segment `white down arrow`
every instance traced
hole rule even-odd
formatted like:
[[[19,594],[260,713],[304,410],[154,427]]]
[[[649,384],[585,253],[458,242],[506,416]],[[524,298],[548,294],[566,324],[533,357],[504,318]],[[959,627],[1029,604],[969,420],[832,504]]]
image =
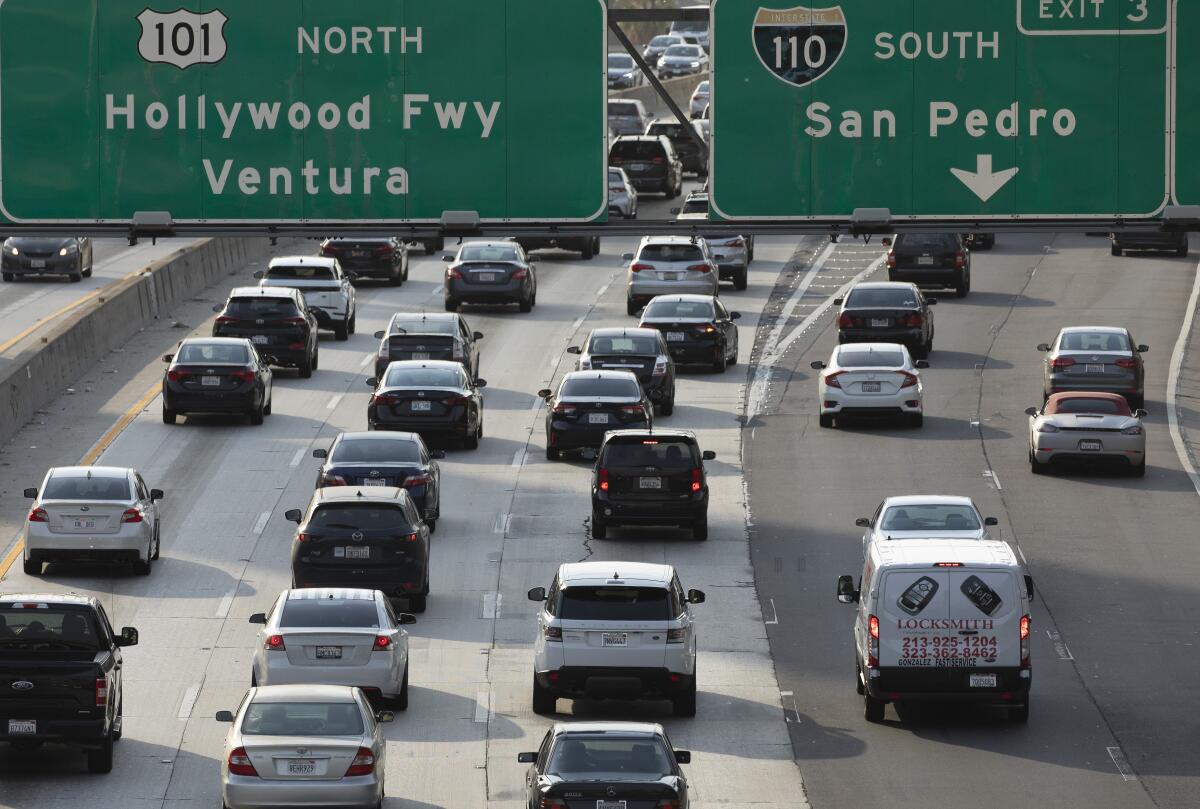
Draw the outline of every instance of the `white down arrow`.
[[[993,157],[989,155],[977,155],[977,165],[975,171],[953,168],[949,170],[958,179],[983,202],[987,202],[990,198],[1014,176],[1018,173],[1019,169],[1015,167],[996,172],[992,171]]]

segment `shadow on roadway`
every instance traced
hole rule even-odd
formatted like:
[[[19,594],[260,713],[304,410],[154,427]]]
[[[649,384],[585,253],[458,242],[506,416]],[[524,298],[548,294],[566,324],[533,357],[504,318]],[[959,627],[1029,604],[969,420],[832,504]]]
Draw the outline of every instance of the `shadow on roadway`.
[[[1010,306],[1016,308],[1053,307],[1057,304],[1052,300],[1005,292],[977,291],[972,290],[964,299],[958,299],[948,296],[946,292],[935,293],[942,302],[939,307],[943,304],[960,306],[965,305],[998,308],[1002,309]]]
[[[974,353],[950,350],[943,350],[935,348],[929,356],[930,370],[968,370],[980,367],[984,370],[1005,370],[1012,369],[1013,365],[1007,361]]]
[[[967,419],[955,419],[931,415],[926,412],[923,427],[913,427],[901,425],[894,419],[859,417],[852,418],[840,417],[835,421],[835,430],[849,433],[882,434],[895,438],[909,438],[922,441],[979,441],[981,433],[985,440],[997,440],[1010,437],[1011,433],[986,424],[981,424],[974,428]],[[817,420],[814,413],[813,421]]]
[[[257,592],[250,581],[239,581],[218,567],[170,556],[168,537],[164,536],[160,558],[154,562],[150,576],[142,576],[135,573],[131,564],[119,564],[69,561],[48,563],[44,566],[42,575],[37,578],[42,582],[55,584],[65,588],[75,588],[95,592],[103,592],[112,588],[114,581],[144,582],[145,586],[122,595],[136,596],[143,591],[152,591],[155,598],[168,598],[172,597],[192,599],[203,597],[205,593],[225,593],[239,586],[239,595],[253,595]],[[188,582],[196,585],[203,583],[203,592],[193,588],[158,588],[155,581],[167,575],[172,582]],[[164,535],[168,527],[164,524],[162,528]]]
[[[492,711],[485,729],[483,723],[474,721],[478,705],[475,699],[435,688],[409,684],[409,704],[406,711],[395,711],[395,721],[383,726],[388,743],[405,742],[413,743],[430,742],[475,742],[484,738],[499,739],[522,739],[526,734],[516,723],[496,711]]]

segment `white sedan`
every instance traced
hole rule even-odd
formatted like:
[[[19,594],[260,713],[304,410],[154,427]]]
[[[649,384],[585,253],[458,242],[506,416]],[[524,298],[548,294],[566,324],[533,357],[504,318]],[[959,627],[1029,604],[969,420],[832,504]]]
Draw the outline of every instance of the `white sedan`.
[[[821,371],[818,382],[818,395],[820,427],[833,427],[835,419],[844,416],[896,416],[915,427],[923,424],[923,387],[918,370],[930,367],[925,360],[914,361],[904,345],[889,343],[854,343],[836,346],[828,363],[813,361],[810,367]]]
[[[865,528],[863,539],[864,556],[869,545],[874,541],[913,538],[996,539],[987,529],[998,524],[996,517],[983,517],[972,499],[964,496],[942,495],[904,495],[885,498],[871,517],[858,517],[855,522],[856,526]]]
[[[250,623],[262,625],[253,655],[251,685],[256,686],[295,684],[320,684],[358,686],[371,698],[397,710],[406,710],[408,700],[408,635],[400,626],[416,623],[415,615],[394,612],[386,597],[379,590],[336,588],[297,588],[283,591],[269,613],[258,613],[250,616]]]

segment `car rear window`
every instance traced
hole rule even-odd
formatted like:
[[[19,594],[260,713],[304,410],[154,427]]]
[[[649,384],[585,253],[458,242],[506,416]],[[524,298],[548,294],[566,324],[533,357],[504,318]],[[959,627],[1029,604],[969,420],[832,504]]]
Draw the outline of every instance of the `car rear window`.
[[[881,520],[880,529],[886,531],[911,531],[932,530],[959,531],[980,530],[980,525],[973,509],[962,505],[946,504],[911,504],[887,508]]]
[[[403,511],[398,505],[368,504],[327,504],[317,507],[308,523],[309,528],[315,531],[326,529],[349,529],[406,531],[410,529]]]
[[[608,174],[608,181],[611,187],[623,189],[624,191],[625,179],[622,175],[621,171],[609,169]]]
[[[275,318],[298,317],[299,313],[295,303],[291,298],[259,297],[237,298],[230,299],[226,306],[225,313],[230,316],[241,318]]]
[[[598,336],[593,338],[587,353],[604,355],[617,354],[646,355],[656,355],[658,351],[657,337],[638,335],[634,336]]]
[[[90,608],[45,604],[41,602],[22,602],[35,603],[34,607],[26,607],[15,604],[0,604],[0,649],[32,651],[61,651],[65,650],[96,651],[101,648],[101,633],[94,614]]]
[[[900,289],[855,289],[850,292],[845,303],[845,308],[913,308],[917,306],[916,296],[911,289],[902,288]]]
[[[678,37],[666,35],[660,35],[655,37],[651,40],[650,44],[657,47],[664,47],[680,43],[680,39]]]
[[[707,198],[690,198],[684,202],[681,212],[689,214],[694,213],[698,213],[707,214],[709,206]]]
[[[645,140],[619,140],[613,144],[610,154],[610,158],[619,158],[625,160],[640,160],[645,161],[657,158],[664,158],[664,151],[659,141]]]
[[[130,500],[130,487],[126,477],[78,476],[55,476],[50,478],[41,494],[43,500],[63,499],[125,501]]]
[[[630,55],[611,54],[608,57],[608,67],[613,68],[631,68],[635,65],[633,59]]]
[[[653,123],[648,128],[646,134],[651,135],[660,135],[672,138],[676,138],[680,137],[682,132],[681,127],[678,123]]]
[[[604,467],[641,467],[654,466],[664,470],[679,470],[699,467],[699,457],[696,445],[691,441],[680,438],[661,438],[631,439],[623,438],[618,440],[610,441],[606,444],[601,462]]]
[[[926,249],[930,248],[945,249],[957,249],[957,237],[952,234],[926,233],[912,233],[908,234],[901,234],[896,237],[895,248],[915,248]]]
[[[557,614],[560,619],[569,620],[620,621],[666,621],[671,619],[667,589],[662,587],[594,586],[573,586],[561,590]]]
[[[255,736],[349,736],[360,735],[365,731],[360,709],[356,703],[325,703],[303,702],[296,703],[266,702],[252,702],[247,708],[240,729],[241,734]]]
[[[704,261],[704,254],[700,247],[694,244],[649,244],[642,247],[637,260],[654,261],[695,261],[700,262]]]
[[[455,334],[458,326],[454,320],[448,319],[400,318],[393,318],[389,327],[389,331],[398,333],[405,332],[417,334]]]
[[[714,308],[711,302],[703,301],[673,301],[661,300],[652,300],[643,314],[646,318],[660,319],[701,319],[710,320],[714,319]]]
[[[405,463],[420,462],[420,449],[415,441],[404,439],[352,439],[339,441],[330,460],[336,463],[377,463],[398,462]]]
[[[699,83],[696,88],[694,93],[699,94],[706,94],[710,92],[710,82],[706,80]]]
[[[620,379],[608,377],[575,377],[566,379],[560,388],[559,397],[617,397],[631,399],[641,399],[640,386],[635,379]]]
[[[324,266],[308,265],[280,265],[269,268],[266,277],[272,279],[329,280],[334,280],[334,274],[332,269]]]
[[[1063,334],[1059,346],[1059,350],[1074,351],[1130,351],[1130,344],[1128,338],[1125,334],[1117,332],[1068,332]]]
[[[510,246],[466,245],[461,248],[459,256],[459,261],[497,261],[510,262],[519,260],[516,250]]]
[[[452,368],[394,368],[389,370],[384,381],[386,387],[445,387],[459,389],[463,383],[461,372]]]
[[[623,117],[639,115],[639,110],[636,104],[632,102],[609,101],[607,109],[609,116],[618,116]]]
[[[1065,397],[1048,404],[1046,414],[1092,414],[1115,415],[1131,415],[1131,411],[1126,401],[1119,399],[1113,399],[1093,397]]]
[[[379,626],[377,605],[372,601],[357,599],[352,600],[338,599],[289,599],[284,605],[279,624],[281,628],[309,627],[352,628],[352,627],[375,628]]]
[[[900,351],[878,350],[852,350],[844,348],[839,352],[837,362],[843,368],[890,367],[901,367],[904,363],[903,355]]]
[[[566,780],[592,781],[597,780],[655,780],[672,774],[671,760],[664,746],[658,739],[642,736],[627,738],[615,738],[610,735],[589,737],[574,733],[554,744],[546,770],[550,773]]]
[[[185,343],[180,349],[175,359],[176,363],[247,364],[249,360],[247,348],[243,345],[227,344]]]

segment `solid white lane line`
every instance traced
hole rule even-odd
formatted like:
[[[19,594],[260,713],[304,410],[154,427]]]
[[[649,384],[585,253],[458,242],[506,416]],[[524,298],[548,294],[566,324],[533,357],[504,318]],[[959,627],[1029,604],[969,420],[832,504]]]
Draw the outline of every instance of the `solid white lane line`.
[[[511,514],[505,513],[497,514],[493,527],[493,532],[499,534],[505,534],[507,531],[511,517]]]
[[[266,525],[269,520],[271,513],[270,511],[265,511],[260,514],[255,523],[253,529],[253,533],[257,535],[261,534],[265,528]]]
[[[574,321],[571,325],[570,330],[573,332],[581,326],[585,319],[587,315],[582,315]]]
[[[765,620],[763,624],[770,625],[775,625],[779,623],[777,611],[773,598],[769,599],[771,606],[772,614],[772,618],[769,620]]]
[[[1003,490],[997,475],[994,470],[989,469],[983,471],[982,474],[985,478],[990,478],[998,491]]]
[[[1057,656],[1062,660],[1074,660],[1073,656],[1063,640],[1060,633],[1055,630],[1047,629],[1046,633],[1055,649]]]
[[[597,299],[601,298],[607,292],[612,282],[611,280],[600,288],[596,294]]]
[[[200,688],[199,683],[188,687],[184,693],[177,715],[178,719],[186,720],[190,718],[194,706],[197,699]]]
[[[376,355],[367,355],[362,360],[359,365],[360,368],[365,367],[371,363],[374,359]]]
[[[527,448],[522,446],[514,455],[511,465],[514,468],[520,468],[524,464],[527,452]]]
[[[306,449],[302,447],[295,452],[289,464],[291,468],[297,467],[303,458]]]
[[[478,691],[476,699],[476,707],[474,721],[478,723],[484,723],[488,722],[490,714],[490,692],[486,691]]]
[[[489,620],[496,619],[499,615],[502,598],[501,594],[495,591],[489,591],[481,594],[481,602],[482,618]]]
[[[1021,558],[1023,563],[1028,567],[1028,563],[1022,548],[1018,544],[1017,551]]]
[[[789,690],[785,691],[780,691],[781,699],[783,705],[785,716],[785,721],[789,723],[794,722],[800,722],[799,717],[798,706],[793,691]],[[788,716],[788,710],[786,706],[786,701],[790,701],[792,706],[791,711],[792,716]]]
[[[1178,394],[1179,378],[1185,356],[1200,292],[1200,265],[1198,265],[1184,320],[1171,356],[1168,375],[1166,403],[1169,432],[1181,465],[1188,476],[1196,492],[1200,495],[1200,477],[1183,440],[1178,421]]]
[[[236,594],[236,588],[227,592],[220,601],[215,613],[215,617],[220,618],[226,618]]]
[[[338,394],[332,397],[327,404],[326,407],[331,410],[336,408],[342,399],[345,393],[341,394]]]
[[[1110,746],[1106,748],[1123,780],[1127,782],[1137,780],[1137,776],[1135,775],[1124,754],[1119,746]]]

